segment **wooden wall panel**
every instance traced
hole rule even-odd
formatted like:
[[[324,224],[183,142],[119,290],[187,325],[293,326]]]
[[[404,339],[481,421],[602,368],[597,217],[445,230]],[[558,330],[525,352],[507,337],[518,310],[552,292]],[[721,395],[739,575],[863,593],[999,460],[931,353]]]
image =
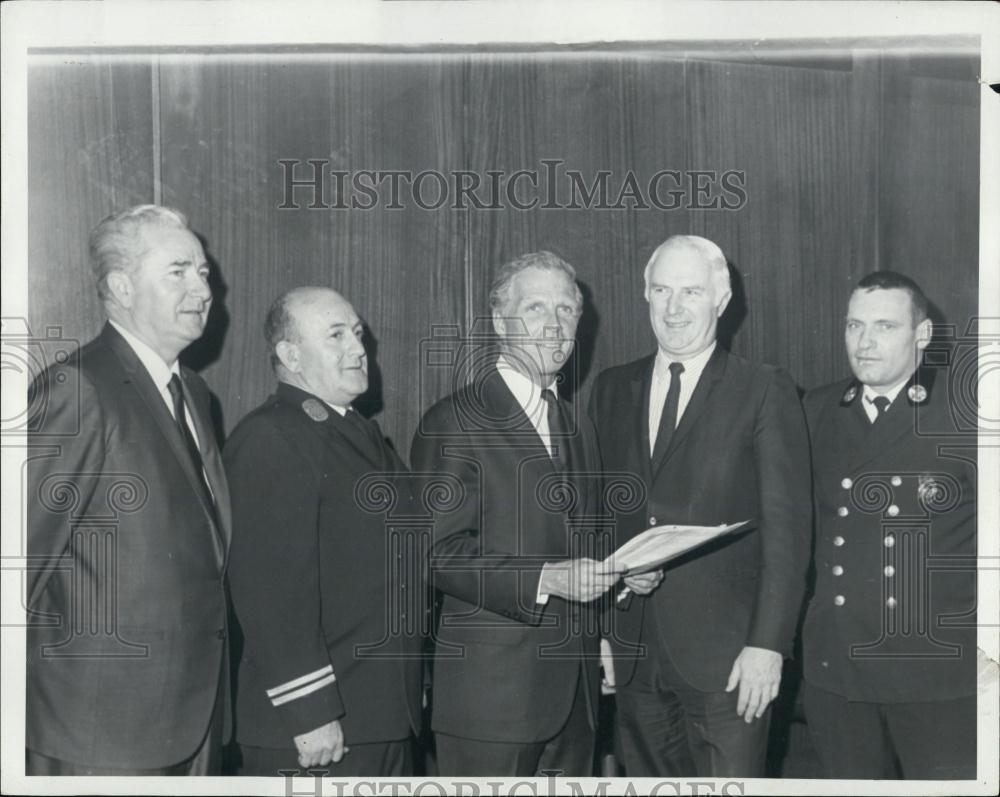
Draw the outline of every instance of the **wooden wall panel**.
[[[823,298],[838,294],[850,257],[855,195],[850,179],[849,71],[804,69],[793,66],[769,66],[692,62],[688,69],[687,94],[691,119],[692,162],[746,171],[747,205],[739,211],[705,210],[694,216],[692,231],[718,242],[741,278],[746,310],[739,308],[740,291],[735,289],[731,313],[746,314],[734,335],[732,350],[752,359],[777,364],[787,369],[798,383],[810,385],[826,381],[831,359],[843,346],[835,345],[830,326],[839,311]]]
[[[885,58],[883,73],[882,134],[880,152],[880,254],[882,267],[899,270],[914,277],[937,307],[943,320],[963,333],[978,309],[979,161],[979,112],[978,59],[927,58],[917,59]]]
[[[554,249],[576,266],[589,295],[589,312],[581,327],[582,397],[598,370],[653,351],[640,273],[654,246],[669,234],[691,231],[717,240],[741,274],[746,312],[733,341],[735,351],[784,366],[806,389],[845,375],[841,319],[850,287],[860,276],[879,267],[903,270],[923,284],[947,321],[962,329],[976,309],[978,208],[978,58],[935,59],[859,49],[849,57],[814,63],[701,60],[676,50],[666,53],[583,55],[231,55],[35,58],[29,71],[29,301],[32,326],[62,325],[67,335],[88,339],[102,322],[86,261],[85,240],[94,223],[113,210],[155,199],[154,165],[160,169],[162,201],[185,210],[217,264],[221,285],[211,331],[187,359],[202,369],[219,398],[227,431],[274,386],[261,333],[264,313],[277,293],[300,283],[330,284],[350,297],[374,334],[376,402],[368,405],[404,454],[423,408],[453,388],[449,373],[423,365],[420,344],[435,324],[466,325],[486,310],[491,269],[508,258],[537,247]],[[591,182],[604,169],[613,195],[630,169],[644,185],[658,169],[745,170],[748,204],[740,210],[574,209],[422,210],[407,197],[402,209],[357,210],[283,209],[281,158],[328,160],[331,169],[472,171],[542,169],[542,159],[556,158]]]
[[[473,270],[473,296],[477,313],[487,313],[491,273],[497,265],[527,251],[550,248],[576,267],[589,301],[579,329],[577,392],[586,400],[591,380],[602,368],[652,352],[654,344],[642,295],[642,270],[654,247],[669,234],[686,230],[686,210],[665,211],[626,200],[621,208],[596,207],[569,209],[569,204],[585,205],[587,201],[571,192],[567,170],[577,171],[588,188],[598,185],[600,172],[608,172],[606,205],[615,205],[630,170],[645,195],[651,177],[660,169],[684,170],[685,134],[683,111],[683,63],[675,59],[536,57],[474,58],[470,65],[467,89],[470,100],[467,139],[470,169],[498,169],[510,175],[521,168],[540,173],[539,189],[524,196],[539,196],[539,206],[528,211],[514,208],[472,214],[469,222]],[[545,159],[558,159],[556,193],[547,190]],[[542,207],[548,200],[563,209]]]
[[[45,326],[62,326],[64,336],[86,342],[101,329],[103,318],[87,256],[87,236],[96,223],[116,209],[153,201],[152,119],[150,97],[150,63],[83,55],[66,58],[48,56],[31,58],[28,71],[28,255],[29,325],[36,334],[44,334]]]
[[[347,60],[339,57],[283,61],[279,58],[166,60],[160,65],[164,200],[188,209],[194,226],[205,235],[226,284],[224,314],[229,317],[224,344],[204,372],[221,397],[227,430],[268,395],[274,387],[261,330],[267,307],[280,292],[299,285],[328,285],[346,294],[369,326],[376,345],[371,349],[373,394],[369,407],[404,456],[420,415],[417,386],[429,380],[428,395],[442,395],[446,374],[421,367],[418,342],[434,324],[461,322],[464,277],[460,217],[446,207],[431,212],[409,204],[397,211],[380,206],[370,210],[310,209],[310,191],[296,191],[297,209],[283,209],[283,173],[278,159],[301,159],[300,179],[311,175],[307,159],[329,159],[328,170],[453,168],[462,163],[458,93],[450,88],[459,75],[443,68],[440,59]],[[335,195],[327,193],[323,201],[333,205]]]

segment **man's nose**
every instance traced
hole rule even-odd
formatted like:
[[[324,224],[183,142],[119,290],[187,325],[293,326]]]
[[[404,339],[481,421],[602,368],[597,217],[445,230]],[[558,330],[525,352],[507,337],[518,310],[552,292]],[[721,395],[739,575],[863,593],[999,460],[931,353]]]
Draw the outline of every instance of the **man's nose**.
[[[681,304],[679,295],[675,293],[670,293],[668,296],[666,306],[668,315],[677,315],[681,310]]]
[[[194,297],[206,301],[211,298],[212,294],[211,288],[207,276],[196,273],[187,280],[188,288],[188,293]]]

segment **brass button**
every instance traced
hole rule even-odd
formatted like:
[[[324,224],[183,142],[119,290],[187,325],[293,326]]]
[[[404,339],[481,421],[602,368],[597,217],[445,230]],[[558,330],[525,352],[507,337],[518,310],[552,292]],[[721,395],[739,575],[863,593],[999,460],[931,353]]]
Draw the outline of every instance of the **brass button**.
[[[852,479],[846,477],[842,480],[841,485],[843,489],[850,489],[853,485]]]
[[[833,540],[834,546],[838,547],[842,547],[845,543],[845,539],[841,536],[837,535]]]
[[[837,514],[841,517],[846,517],[849,512],[848,507],[842,506],[837,509]]]
[[[842,595],[838,595],[834,597],[834,602],[836,606],[843,606],[846,601],[845,597]]]
[[[893,504],[888,507],[887,514],[891,517],[896,517],[900,511],[897,505]]]
[[[891,484],[896,487],[900,486],[902,484],[902,480],[900,476],[894,475],[891,479]]]
[[[650,516],[649,519],[649,525],[652,527],[656,525],[657,524],[657,520],[655,516]]]
[[[833,576],[841,576],[844,571],[843,567],[839,565],[835,565],[832,569]]]
[[[884,539],[883,543],[885,547],[890,548],[895,545],[895,539],[893,535],[887,535]]]
[[[890,609],[896,608],[897,604],[897,600],[893,597],[890,596],[886,602],[886,606]]]
[[[895,568],[891,565],[889,565],[884,568],[884,575],[887,577],[892,577],[895,573]]]

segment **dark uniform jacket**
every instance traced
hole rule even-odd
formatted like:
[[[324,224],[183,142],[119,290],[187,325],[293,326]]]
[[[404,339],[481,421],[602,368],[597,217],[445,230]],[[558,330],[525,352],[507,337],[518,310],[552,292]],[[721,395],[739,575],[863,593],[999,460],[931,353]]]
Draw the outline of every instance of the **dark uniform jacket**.
[[[419,565],[373,495],[398,493],[395,498],[409,500],[395,481],[405,479],[405,466],[385,442],[375,423],[358,418],[367,429],[360,430],[315,396],[280,382],[274,395],[240,422],[227,442],[224,457],[233,497],[234,535],[229,572],[233,604],[245,637],[237,688],[236,737],[241,744],[277,749],[294,748],[294,737],[338,719],[348,744],[405,739],[419,725],[421,693],[420,644],[422,626]]]
[[[27,495],[28,602],[26,724],[26,747],[56,759],[99,767],[153,769],[180,763],[195,753],[205,736],[220,687],[225,690],[226,604],[223,577],[230,525],[228,491],[209,411],[209,393],[202,379],[186,368],[180,369],[188,413],[196,428],[204,469],[216,503],[214,509],[205,494],[180,431],[149,373],[125,339],[109,324],[78,356],[45,372],[33,389]]]
[[[529,743],[550,739],[561,730],[573,707],[581,676],[592,724],[596,724],[599,648],[593,608],[552,596],[545,605],[535,603],[543,563],[594,554],[593,522],[599,501],[596,440],[588,418],[576,418],[575,431],[569,439],[555,438],[553,444],[568,447],[574,471],[590,471],[563,490],[565,478],[498,371],[492,367],[479,381],[439,402],[425,414],[412,446],[411,463],[431,487],[436,481],[451,497],[435,516],[432,583],[443,595],[434,659],[432,729],[452,735],[492,742]],[[565,412],[573,418],[572,406],[561,400]]]
[[[862,407],[862,386],[852,379],[810,391],[805,402],[813,449],[816,538],[815,543],[816,586],[804,628],[805,679],[816,686],[854,700],[878,702],[918,702],[974,694],[976,687],[976,439],[957,435],[942,372],[936,384],[912,379],[877,423],[871,424]]]
[[[618,546],[647,528],[664,524],[718,525],[750,520],[750,530],[727,535],[668,563],[663,582],[649,597],[633,598],[624,611],[614,612],[611,638],[617,683],[624,685],[632,679],[639,644],[650,646],[656,642],[642,638],[643,612],[653,610],[662,638],[677,669],[689,684],[705,692],[723,691],[734,661],[744,646],[755,646],[790,655],[804,593],[810,526],[810,493],[807,433],[798,394],[788,374],[772,366],[755,364],[717,347],[710,357],[660,462],[650,462],[648,426],[649,398],[654,356],[603,371],[595,382],[589,409],[598,431],[605,470],[637,474],[645,487],[645,500],[617,518]]]

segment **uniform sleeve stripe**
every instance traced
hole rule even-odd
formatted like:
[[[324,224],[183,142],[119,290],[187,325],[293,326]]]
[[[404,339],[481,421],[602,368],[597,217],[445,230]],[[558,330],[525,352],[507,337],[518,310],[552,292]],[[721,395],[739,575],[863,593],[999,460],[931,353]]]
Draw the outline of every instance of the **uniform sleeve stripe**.
[[[327,675],[332,675],[333,672],[332,665],[329,664],[324,667],[313,672],[267,690],[266,691],[267,696],[273,699],[286,692],[297,689]]]
[[[272,705],[276,707],[297,699],[304,697],[336,681],[335,675],[331,672],[330,674],[323,678],[299,689],[282,695],[278,697],[272,698]]]

